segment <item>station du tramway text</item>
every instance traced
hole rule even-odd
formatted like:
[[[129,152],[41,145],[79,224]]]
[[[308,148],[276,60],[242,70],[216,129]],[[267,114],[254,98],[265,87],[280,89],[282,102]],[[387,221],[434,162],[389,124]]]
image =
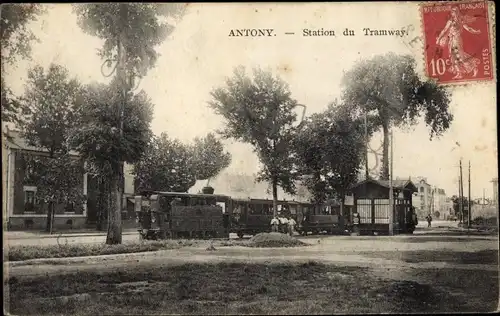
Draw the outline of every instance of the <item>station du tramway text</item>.
[[[269,29],[230,29],[228,35],[230,37],[268,37],[277,36],[277,33],[275,29]],[[362,36],[390,36],[403,37],[409,35],[409,31],[406,26],[399,29],[379,29],[363,28],[361,31]],[[304,28],[301,33],[303,37],[335,37],[339,32],[332,29],[318,28],[320,29],[312,29]],[[356,34],[355,30],[346,28],[340,33],[344,36],[355,36]],[[283,32],[288,35],[294,35],[296,32]]]

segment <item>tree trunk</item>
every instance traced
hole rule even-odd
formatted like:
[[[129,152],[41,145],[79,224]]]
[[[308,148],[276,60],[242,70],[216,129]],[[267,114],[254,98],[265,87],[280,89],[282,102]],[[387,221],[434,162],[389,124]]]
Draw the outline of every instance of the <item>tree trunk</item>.
[[[46,232],[52,234],[53,228],[53,216],[54,216],[53,212],[54,208],[54,204],[51,200],[48,204],[47,216],[46,225]]]
[[[382,163],[381,176],[381,180],[389,180],[389,127],[389,122],[386,120],[384,120],[382,125],[383,133],[383,152]]]
[[[122,187],[121,183],[123,170],[123,163],[120,163],[121,171],[120,173],[120,168],[117,173],[113,178],[111,185],[111,198],[112,202],[109,208],[108,221],[108,228],[107,235],[106,244],[122,244],[122,222],[121,218],[122,204]]]
[[[277,205],[278,197],[277,188],[278,186],[276,177],[275,176],[272,180],[272,186],[273,204],[273,216],[276,217],[278,213],[278,209]]]
[[[321,203],[324,197],[324,190],[321,190],[324,188],[320,188],[319,185],[321,180],[321,176],[320,172],[314,172],[314,186],[315,190],[314,195],[314,203],[317,204]]]

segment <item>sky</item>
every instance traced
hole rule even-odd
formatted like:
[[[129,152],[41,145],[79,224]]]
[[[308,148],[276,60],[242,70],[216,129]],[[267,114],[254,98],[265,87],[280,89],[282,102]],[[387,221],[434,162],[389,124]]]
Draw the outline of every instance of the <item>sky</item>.
[[[343,73],[351,68],[357,61],[390,51],[400,54],[411,54],[416,57],[419,72],[423,71],[424,60],[422,43],[410,46],[408,41],[422,34],[417,3],[394,3],[387,3],[241,4],[190,4],[187,13],[166,41],[156,49],[161,54],[156,65],[140,83],[139,89],[146,91],[155,105],[152,127],[155,134],[165,133],[186,142],[222,127],[224,122],[208,106],[211,89],[224,85],[225,78],[231,75],[234,67],[242,65],[250,69],[255,66],[269,69],[288,82],[293,97],[307,106],[307,114],[319,112],[341,94]],[[456,194],[458,188],[459,160],[463,158],[465,191],[467,193],[467,163],[471,162],[472,197],[480,197],[485,189],[487,197],[492,195],[491,179],[497,176],[496,87],[494,82],[482,82],[451,87],[452,95],[451,111],[455,117],[451,128],[438,139],[429,140],[429,131],[422,122],[411,128],[394,130],[394,176],[403,178],[424,176],[431,185],[445,189],[448,195]],[[22,94],[27,70],[37,64],[47,67],[51,62],[63,65],[84,84],[94,81],[106,82],[100,71],[102,62],[96,53],[102,43],[99,39],[83,33],[76,23],[76,18],[68,4],[48,4],[48,13],[29,25],[41,42],[33,44],[32,61],[20,61],[16,68],[9,70],[8,81],[15,93]],[[227,149],[233,156],[232,164],[223,172],[252,174],[258,171],[259,162],[248,145],[234,142],[227,142]],[[257,38],[229,37],[230,29],[273,28],[278,36]],[[407,37],[377,37],[363,36],[362,28],[381,29],[403,29],[410,31]],[[301,37],[303,28],[336,30],[336,37]],[[345,27],[354,30],[357,36],[346,37],[340,36]],[[370,143],[373,148],[380,147],[380,138],[377,134]],[[370,164],[374,164],[374,157],[370,157]],[[293,31],[296,35],[283,35]]]

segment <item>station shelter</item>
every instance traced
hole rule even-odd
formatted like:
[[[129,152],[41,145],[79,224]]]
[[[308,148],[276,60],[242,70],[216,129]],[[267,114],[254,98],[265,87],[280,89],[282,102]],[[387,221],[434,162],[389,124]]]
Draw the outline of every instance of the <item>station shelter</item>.
[[[375,233],[382,234],[389,234],[390,208],[389,194],[390,190],[389,181],[385,180],[367,179],[353,185],[350,190],[353,196],[354,204],[351,213],[351,218],[353,213],[357,211],[360,217],[359,230],[361,234],[371,234]],[[411,220],[411,216],[412,196],[417,190],[416,186],[409,180],[393,180],[392,183],[394,197],[393,220],[393,234],[405,233],[407,225]]]

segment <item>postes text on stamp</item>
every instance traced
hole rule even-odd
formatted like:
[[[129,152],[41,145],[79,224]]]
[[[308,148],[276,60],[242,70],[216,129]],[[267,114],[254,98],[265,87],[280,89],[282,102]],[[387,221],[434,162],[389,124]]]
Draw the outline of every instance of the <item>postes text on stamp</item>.
[[[438,2],[422,4],[421,9],[425,46],[424,50],[427,76],[436,80],[440,83],[452,83],[489,80],[493,79],[492,50],[490,39],[488,17],[488,1],[469,1],[467,2]]]

